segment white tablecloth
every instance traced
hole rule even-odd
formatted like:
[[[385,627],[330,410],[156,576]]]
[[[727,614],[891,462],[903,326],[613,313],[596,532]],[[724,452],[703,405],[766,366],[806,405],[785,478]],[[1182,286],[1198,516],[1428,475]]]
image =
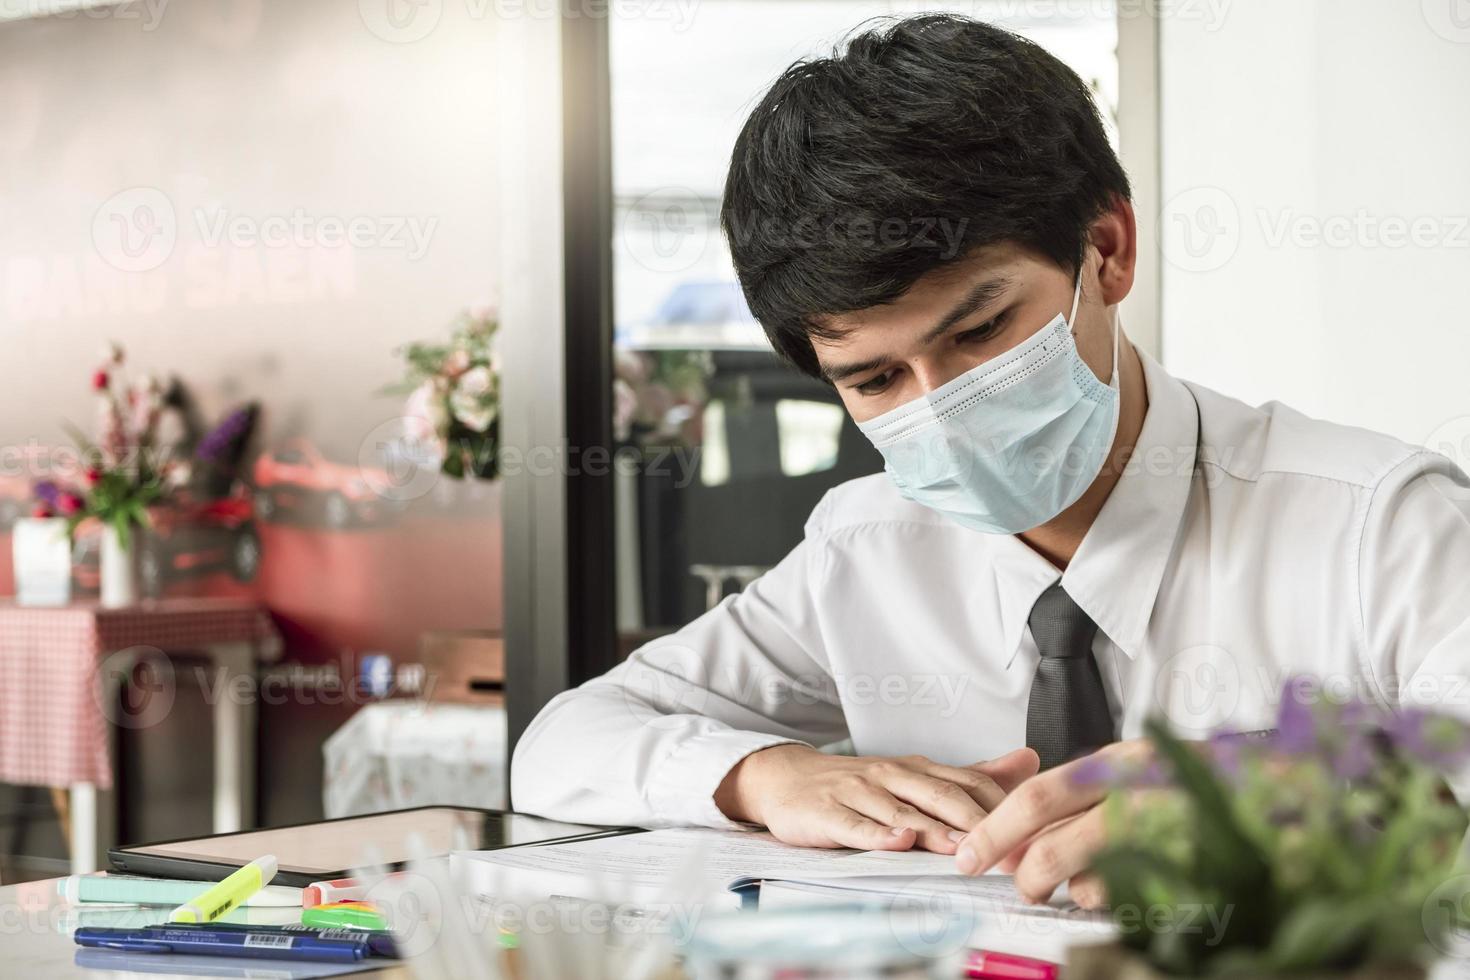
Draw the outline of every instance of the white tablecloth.
[[[507,742],[505,713],[502,707],[459,705],[430,705],[403,699],[366,705],[324,743],[324,805],[326,818],[331,818],[426,805],[456,805],[503,809],[506,801]]]

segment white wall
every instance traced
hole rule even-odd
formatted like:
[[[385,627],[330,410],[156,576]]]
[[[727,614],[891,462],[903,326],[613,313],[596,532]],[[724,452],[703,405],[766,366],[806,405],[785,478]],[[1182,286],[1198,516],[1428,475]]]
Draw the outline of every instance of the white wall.
[[[1470,315],[1470,107],[1470,5],[1461,0],[1294,0],[1225,0],[1218,16],[1190,15],[1207,5],[1176,4],[1160,24],[1163,288],[1162,345],[1165,363],[1178,374],[1251,401],[1281,400],[1313,415],[1378,429],[1443,451],[1450,442],[1465,465],[1470,442]]]

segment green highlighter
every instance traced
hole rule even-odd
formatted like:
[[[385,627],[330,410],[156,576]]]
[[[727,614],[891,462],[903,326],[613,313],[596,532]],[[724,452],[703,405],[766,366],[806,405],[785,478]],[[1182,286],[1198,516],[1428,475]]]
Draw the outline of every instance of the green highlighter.
[[[385,917],[372,906],[362,902],[341,902],[317,906],[302,910],[301,924],[318,928],[350,928],[382,931],[389,928]]]

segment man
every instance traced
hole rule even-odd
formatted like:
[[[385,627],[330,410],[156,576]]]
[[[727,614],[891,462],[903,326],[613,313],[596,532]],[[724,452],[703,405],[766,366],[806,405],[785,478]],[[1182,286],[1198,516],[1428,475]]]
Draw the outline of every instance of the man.
[[[885,457],[887,472],[834,489],[811,516],[804,541],[770,573],[676,634],[643,647],[619,668],[549,703],[517,747],[512,788],[516,807],[566,820],[647,825],[762,826],[794,844],[954,852],[960,871],[1013,870],[1021,893],[1040,900],[1066,881],[1083,905],[1105,900],[1086,868],[1103,840],[1099,790],[1070,778],[1082,753],[1140,754],[1144,720],[1161,716],[1187,735],[1270,728],[1285,678],[1311,674],[1330,694],[1462,710],[1470,634],[1461,583],[1470,566],[1470,483],[1447,459],[1379,435],[1315,421],[1274,403],[1257,409],[1176,379],[1125,340],[1116,309],[1133,285],[1138,240],[1128,184],[1085,86],[1069,69],[1029,41],[964,18],[925,15],[856,36],[838,56],[792,66],[751,113],[733,152],[722,217],[745,296],[778,351],[798,368],[833,384],[850,414]],[[817,751],[846,737],[856,758]]]

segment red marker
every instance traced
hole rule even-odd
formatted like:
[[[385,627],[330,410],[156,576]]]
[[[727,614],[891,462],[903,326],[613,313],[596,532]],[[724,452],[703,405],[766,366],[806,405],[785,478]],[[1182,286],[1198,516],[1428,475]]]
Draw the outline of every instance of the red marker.
[[[967,956],[965,976],[971,980],[1057,980],[1059,973],[1059,965],[1052,962],[1015,955],[978,950],[971,950]]]

